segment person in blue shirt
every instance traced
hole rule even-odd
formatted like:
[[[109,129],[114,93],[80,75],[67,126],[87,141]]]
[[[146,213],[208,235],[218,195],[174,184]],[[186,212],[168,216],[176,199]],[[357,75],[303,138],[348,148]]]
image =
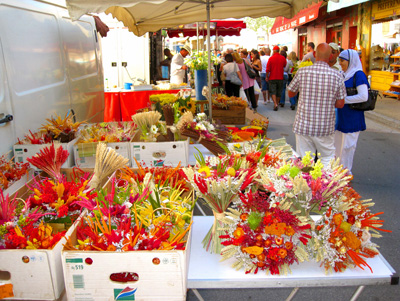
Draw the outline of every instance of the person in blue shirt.
[[[336,157],[340,157],[340,161],[344,168],[348,169],[350,174],[352,169],[353,161],[358,139],[360,132],[366,130],[366,125],[363,111],[354,110],[350,108],[349,104],[364,102],[368,100],[368,91],[369,85],[367,77],[363,71],[359,55],[355,50],[349,49],[341,52],[339,56],[339,63],[344,73],[344,79],[346,88],[357,88],[357,94],[345,97],[345,104],[343,108],[337,110],[336,114],[335,139]]]

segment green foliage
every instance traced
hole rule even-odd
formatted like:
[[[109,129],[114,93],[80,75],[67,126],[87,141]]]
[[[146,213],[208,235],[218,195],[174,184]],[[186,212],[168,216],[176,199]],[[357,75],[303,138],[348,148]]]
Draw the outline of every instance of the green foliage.
[[[264,17],[256,18],[252,18],[246,17],[245,19],[246,27],[256,32],[260,29],[264,31],[269,34],[273,25],[275,21],[275,18]]]
[[[253,231],[257,229],[259,226],[261,222],[261,216],[259,212],[251,212],[249,216],[248,217],[247,221],[249,226]]]

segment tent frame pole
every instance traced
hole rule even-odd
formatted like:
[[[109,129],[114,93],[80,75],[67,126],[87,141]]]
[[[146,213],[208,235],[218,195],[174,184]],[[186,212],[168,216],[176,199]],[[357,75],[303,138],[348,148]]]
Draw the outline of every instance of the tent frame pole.
[[[207,14],[207,42],[208,62],[208,90],[209,110],[209,115],[211,121],[212,119],[212,88],[211,81],[212,83],[211,72],[211,54],[210,35],[210,0],[207,0],[206,4]]]

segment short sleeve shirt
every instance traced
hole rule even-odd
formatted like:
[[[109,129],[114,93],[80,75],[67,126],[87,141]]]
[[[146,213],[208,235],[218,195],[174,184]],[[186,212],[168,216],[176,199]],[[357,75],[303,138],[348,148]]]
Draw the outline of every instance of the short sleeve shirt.
[[[239,69],[236,64],[236,68],[235,69],[235,64],[232,62],[230,62],[223,66],[223,69],[226,75],[226,80],[231,80],[231,77],[232,73],[239,71]]]
[[[313,66],[304,67],[299,69],[287,89],[293,92],[299,92],[298,108],[295,119],[293,130],[296,134],[308,136],[328,136],[333,134],[335,129],[335,102],[340,99],[344,99],[346,95],[344,80],[340,72],[329,67],[327,63],[318,60]]]

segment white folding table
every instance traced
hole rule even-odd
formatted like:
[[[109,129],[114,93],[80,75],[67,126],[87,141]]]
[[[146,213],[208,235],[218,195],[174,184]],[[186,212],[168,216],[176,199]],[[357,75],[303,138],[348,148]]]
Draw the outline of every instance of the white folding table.
[[[325,274],[324,268],[314,261],[300,263],[290,266],[292,273],[287,275],[267,275],[265,271],[260,271],[256,274],[245,274],[243,269],[238,271],[230,266],[235,261],[232,258],[226,261],[220,262],[222,257],[218,254],[210,254],[202,247],[202,241],[205,236],[212,225],[214,218],[213,216],[193,216],[192,236],[187,288],[192,289],[199,300],[203,300],[197,289],[240,288],[294,288],[292,292],[286,300],[291,300],[294,296],[299,288],[304,287],[352,286],[359,286],[351,300],[356,300],[365,286],[370,285],[398,284],[398,278],[394,270],[381,254],[367,260],[368,265],[372,268],[373,274],[367,267],[363,270],[359,268],[349,269],[342,273],[337,273]]]

